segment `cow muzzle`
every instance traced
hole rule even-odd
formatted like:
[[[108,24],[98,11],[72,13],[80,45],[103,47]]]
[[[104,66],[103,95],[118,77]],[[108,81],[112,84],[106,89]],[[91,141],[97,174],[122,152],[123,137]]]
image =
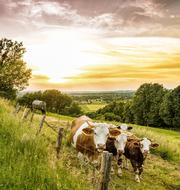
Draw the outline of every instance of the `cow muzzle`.
[[[147,157],[147,156],[149,152],[150,151],[145,150],[143,153],[143,156],[146,157]]]
[[[117,150],[117,152],[119,156],[123,154],[124,152],[124,150]]]
[[[106,149],[106,145],[104,144],[98,144],[97,147],[97,151],[100,152],[104,151]]]

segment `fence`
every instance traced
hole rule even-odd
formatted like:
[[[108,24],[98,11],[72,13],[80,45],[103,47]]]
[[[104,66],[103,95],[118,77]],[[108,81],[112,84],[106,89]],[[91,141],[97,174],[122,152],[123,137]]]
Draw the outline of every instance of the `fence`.
[[[111,169],[112,158],[112,154],[106,151],[105,150],[102,154],[101,162],[100,167],[101,165],[100,169],[97,169],[96,166],[89,163],[88,162],[88,166],[92,169],[92,181],[94,188],[96,188],[98,190],[109,190],[109,186]],[[36,133],[36,136],[40,135],[41,132],[44,124],[52,130],[57,134],[56,145],[55,147],[56,151],[56,155],[57,159],[60,159],[61,157],[62,142],[64,135],[64,128],[62,127],[56,127],[50,124],[46,119],[46,114],[43,114],[39,124],[39,126]],[[31,110],[25,107],[22,115],[22,119],[24,120],[27,119],[31,112]],[[16,107],[15,114],[18,114],[22,109],[23,108],[18,105]],[[34,112],[32,112],[32,114],[30,118],[30,124],[33,122]],[[96,182],[96,179],[98,179],[98,182]]]

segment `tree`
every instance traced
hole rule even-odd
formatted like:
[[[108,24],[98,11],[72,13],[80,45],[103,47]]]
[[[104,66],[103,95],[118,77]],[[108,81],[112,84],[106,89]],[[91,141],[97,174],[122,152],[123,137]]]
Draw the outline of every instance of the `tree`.
[[[0,40],[0,94],[8,98],[10,98],[14,97],[18,89],[19,90],[23,90],[28,84],[28,80],[30,79],[31,75],[31,69],[26,68],[26,64],[23,60],[23,54],[25,53],[25,49],[23,46],[22,42],[18,43],[17,41],[14,42],[5,38],[4,38]]]
[[[160,116],[159,109],[160,111],[160,106],[162,102],[162,100],[167,91],[164,89],[162,85],[156,83],[154,84],[150,83],[146,83],[142,85],[141,85],[138,90],[137,90],[133,99],[132,108],[133,116],[134,114],[134,119],[136,124],[144,125],[155,126],[159,127],[164,125],[164,123]]]
[[[97,115],[102,114],[100,115],[104,115],[105,119],[108,120],[112,121],[113,120],[119,121],[123,122],[124,121],[124,117],[123,113],[124,111],[124,107],[125,103],[122,101],[117,101],[119,102],[114,101],[110,103],[104,107],[96,111]]]
[[[134,117],[132,111],[132,107],[131,109],[132,105],[132,101],[127,101],[124,106],[124,112],[123,113],[124,117],[124,121],[127,123],[133,123],[134,119]]]
[[[179,86],[174,89],[175,90],[170,91],[164,96],[163,101],[161,105],[160,112],[160,114],[165,123],[170,127],[176,128],[180,128],[180,86]]]
[[[47,111],[56,113],[61,114],[76,116],[82,113],[81,108],[78,104],[79,103],[73,102],[73,101],[71,97],[65,94],[64,94],[57,90],[47,90],[43,92],[40,91],[31,93],[27,93],[23,95],[24,96],[18,98],[18,100],[17,100],[20,105],[23,105],[31,108],[33,100],[37,99],[40,100],[45,101],[47,106]]]
[[[36,91],[38,92],[28,93],[27,93],[20,97],[18,97],[17,102],[21,105],[26,106],[30,108],[31,108],[32,104],[33,101],[37,99],[38,100],[43,100],[42,96],[42,92],[40,91]]]
[[[69,108],[67,113],[68,115],[77,116],[81,114],[82,114],[81,107],[75,102],[73,102]]]

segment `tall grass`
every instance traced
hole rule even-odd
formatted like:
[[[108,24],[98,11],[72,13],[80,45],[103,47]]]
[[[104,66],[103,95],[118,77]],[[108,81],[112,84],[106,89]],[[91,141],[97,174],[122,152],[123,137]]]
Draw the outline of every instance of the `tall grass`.
[[[37,190],[35,189],[43,190],[47,189],[48,190],[58,190],[76,189],[78,190],[85,189],[83,190],[90,189],[90,184],[86,185],[86,180],[85,182],[77,176],[71,174],[67,167],[57,160],[54,154],[53,143],[54,139],[49,138],[44,134],[37,136],[35,135],[37,129],[33,127],[29,127],[28,123],[22,122],[18,117],[13,115],[13,108],[9,106],[9,102],[0,99],[0,189],[7,190]]]

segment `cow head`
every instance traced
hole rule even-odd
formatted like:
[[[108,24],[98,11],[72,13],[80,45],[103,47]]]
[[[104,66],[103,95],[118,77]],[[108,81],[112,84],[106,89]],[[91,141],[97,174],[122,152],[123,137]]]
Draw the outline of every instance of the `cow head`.
[[[118,126],[118,128],[124,131],[130,130],[134,127],[129,126],[126,124],[120,124],[122,125]]]
[[[150,148],[155,148],[159,146],[160,145],[156,143],[152,143],[152,141],[151,140],[147,138],[145,138],[141,139],[139,142],[135,142],[135,146],[140,147],[140,149],[144,157],[146,157],[150,151]]]
[[[88,128],[83,129],[83,132],[86,134],[93,134],[94,140],[95,145],[98,152],[102,152],[106,147],[106,142],[109,135],[109,124],[103,123],[96,123],[88,121],[87,122],[89,126]]]
[[[124,149],[127,141],[127,134],[122,133],[115,138],[115,143],[114,144],[117,150],[118,156],[122,155],[124,153]]]

